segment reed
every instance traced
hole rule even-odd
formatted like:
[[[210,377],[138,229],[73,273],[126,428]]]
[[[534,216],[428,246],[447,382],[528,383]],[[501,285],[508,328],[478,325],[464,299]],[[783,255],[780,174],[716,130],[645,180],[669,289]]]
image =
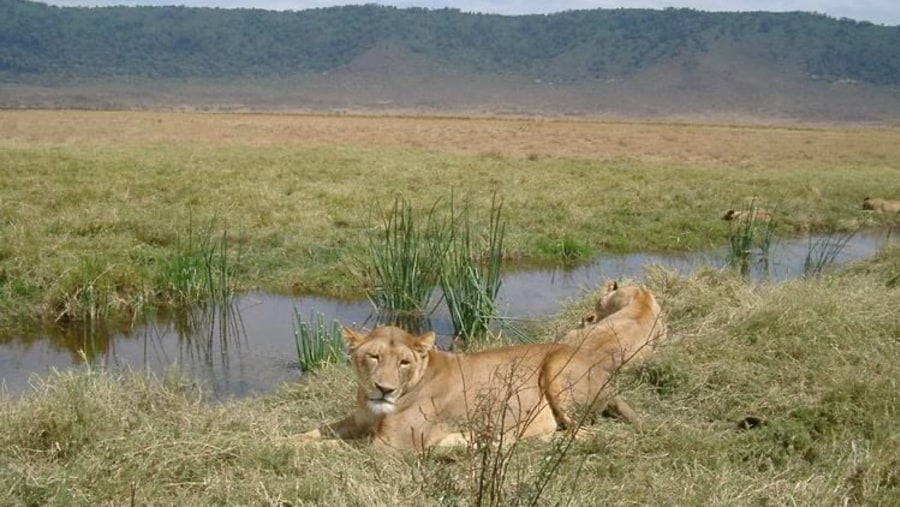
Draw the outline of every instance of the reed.
[[[217,219],[213,218],[205,228],[195,229],[193,217],[189,214],[188,223],[183,233],[178,236],[172,256],[162,261],[157,274],[158,297],[163,304],[174,305],[209,304],[213,306],[227,306],[233,295],[231,268],[229,261],[229,246],[227,230],[223,230],[220,238],[215,232]]]
[[[829,267],[833,265],[838,257],[859,230],[858,228],[844,232],[837,232],[831,233],[814,240],[810,236],[807,252],[804,258],[803,269],[803,273],[805,277],[817,277],[822,275]]]
[[[304,320],[300,310],[295,307],[295,325],[294,334],[299,366],[302,371],[309,372],[328,364],[338,364],[344,356],[343,349],[343,338],[340,323],[336,321],[327,322],[324,315],[318,313],[310,315],[309,320]]]
[[[362,269],[366,280],[368,298],[381,314],[429,314],[434,308],[428,309],[432,292],[440,277],[442,259],[446,248],[446,221],[439,216],[436,204],[426,212],[424,219],[419,217],[409,202],[397,196],[390,211],[382,215],[380,233],[369,239],[367,247],[368,258]]]
[[[91,329],[108,320],[113,314],[121,316],[122,310],[130,310],[132,314],[138,313],[145,303],[143,296],[126,293],[124,288],[133,284],[134,272],[126,267],[118,265],[105,265],[93,256],[87,256],[80,259],[73,268],[64,274],[49,297],[54,323],[80,323]]]
[[[449,312],[455,335],[465,341],[482,337],[488,330],[492,320],[497,314],[495,302],[501,283],[501,271],[503,256],[503,241],[507,223],[501,219],[502,201],[494,195],[489,217],[489,225],[486,238],[480,239],[473,230],[469,206],[465,205],[458,215],[453,214],[453,207],[451,202],[451,213],[453,219],[447,252],[441,269],[440,284]]]
[[[727,259],[728,265],[737,270],[745,277],[749,277],[754,257],[764,273],[768,272],[770,251],[773,244],[774,236],[773,220],[757,220],[758,207],[753,201],[746,206],[741,208],[739,212],[748,218],[731,222],[728,234],[728,252]]]

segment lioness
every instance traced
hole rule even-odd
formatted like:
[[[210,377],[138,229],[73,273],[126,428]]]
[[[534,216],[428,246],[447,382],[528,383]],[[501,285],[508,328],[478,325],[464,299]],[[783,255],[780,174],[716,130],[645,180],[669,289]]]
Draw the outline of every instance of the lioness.
[[[735,221],[746,222],[750,221],[755,222],[766,222],[770,221],[772,217],[772,213],[768,210],[760,208],[756,208],[752,210],[737,210],[732,208],[726,211],[724,215],[721,218],[726,221]]]
[[[894,200],[888,200],[880,198],[873,198],[867,197],[863,200],[862,209],[875,211],[877,213],[900,213],[900,201]]]
[[[578,353],[577,348],[555,343],[513,346],[467,354],[455,354],[435,349],[435,333],[429,332],[416,336],[396,326],[377,327],[366,335],[345,327],[342,333],[349,346],[351,361],[358,380],[356,407],[352,415],[297,436],[298,440],[313,440],[333,435],[347,440],[372,436],[376,445],[397,449],[422,449],[435,445],[447,445],[471,441],[469,430],[503,432],[505,438],[550,437],[559,429],[575,429],[574,409],[578,406],[586,407],[592,415],[608,407],[633,424],[638,424],[638,417],[630,407],[614,395],[608,386],[611,376],[608,361],[597,361]]]
[[[614,281],[607,284],[603,295],[598,301],[593,311],[584,316],[579,326],[569,331],[559,342],[580,347],[582,353],[588,352],[610,356],[610,364],[616,369],[636,364],[652,356],[657,345],[667,338],[667,328],[662,311],[653,294],[647,289],[636,286],[619,287],[618,283]]]

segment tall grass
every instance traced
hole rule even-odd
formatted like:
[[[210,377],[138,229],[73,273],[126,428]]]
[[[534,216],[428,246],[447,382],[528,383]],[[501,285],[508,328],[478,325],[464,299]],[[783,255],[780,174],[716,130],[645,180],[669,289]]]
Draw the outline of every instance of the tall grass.
[[[479,338],[487,332],[493,319],[497,313],[495,302],[501,285],[501,270],[503,258],[503,242],[506,224],[501,218],[502,203],[495,195],[492,201],[486,240],[482,240],[473,230],[469,206],[465,205],[458,216],[453,214],[453,222],[447,252],[441,268],[440,283],[450,315],[455,336],[468,340]]]
[[[229,247],[227,230],[223,231],[220,238],[214,231],[217,221],[214,217],[205,228],[196,229],[190,213],[185,231],[177,237],[175,249],[171,257],[163,260],[157,274],[158,278],[157,285],[161,288],[158,296],[168,304],[175,305],[208,304],[214,306],[227,306],[233,295],[231,279],[231,267],[229,263]]]
[[[739,212],[744,214],[749,218],[732,221],[729,225],[727,262],[732,268],[737,269],[744,277],[749,276],[754,257],[757,263],[764,272],[768,272],[770,251],[773,243],[774,231],[772,220],[757,220],[756,213],[759,209],[755,202],[751,202],[748,206],[740,208]]]
[[[309,372],[329,364],[337,364],[343,359],[344,353],[341,325],[338,321],[327,322],[323,314],[311,314],[308,320],[304,320],[299,309],[295,308],[295,321],[294,334],[298,360],[300,369],[305,372]]]
[[[442,260],[446,246],[446,221],[439,215],[437,203],[425,213],[424,219],[420,217],[409,202],[397,196],[389,213],[382,214],[379,234],[369,238],[367,249],[368,256],[364,264],[363,272],[367,280],[367,294],[375,307],[381,314],[426,315],[434,309],[429,307],[432,290],[439,280]]]
[[[121,302],[117,289],[117,273],[114,267],[102,265],[96,258],[88,257],[81,259],[76,268],[69,272],[59,286],[54,321],[59,322],[78,322],[86,324],[91,327],[107,319],[110,313],[120,306]]]
[[[804,276],[809,277],[821,276],[828,268],[834,264],[837,258],[859,230],[859,227],[850,231],[844,232],[837,232],[825,235],[815,240],[810,237],[807,252],[804,258],[803,269]]]

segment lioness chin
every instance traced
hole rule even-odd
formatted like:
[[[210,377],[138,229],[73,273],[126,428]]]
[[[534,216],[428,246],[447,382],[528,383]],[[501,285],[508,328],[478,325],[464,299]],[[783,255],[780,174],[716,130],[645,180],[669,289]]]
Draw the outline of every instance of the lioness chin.
[[[561,344],[540,344],[513,346],[467,354],[456,354],[435,349],[435,333],[431,332],[416,336],[396,326],[377,327],[366,335],[345,327],[343,331],[358,382],[356,406],[353,414],[294,437],[302,441],[335,436],[343,439],[372,438],[376,445],[399,450],[422,449],[436,445],[458,444],[472,441],[474,436],[484,437],[485,432],[506,438],[550,437],[560,429],[577,430],[580,422],[575,409],[585,409],[590,417],[607,408],[635,425],[639,424],[638,415],[611,391],[611,363],[606,359],[584,354],[575,347]]]

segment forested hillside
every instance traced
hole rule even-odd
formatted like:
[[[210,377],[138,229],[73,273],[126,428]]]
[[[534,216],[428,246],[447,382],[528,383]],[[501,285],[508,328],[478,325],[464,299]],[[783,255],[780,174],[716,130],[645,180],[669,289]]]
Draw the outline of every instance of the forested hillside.
[[[564,83],[625,77],[663,62],[676,59],[688,66],[694,58],[721,47],[740,47],[758,61],[796,70],[814,79],[845,80],[884,85],[900,85],[900,29],[805,13],[708,13],[684,9],[652,10],[629,9],[572,11],[548,15],[509,16],[470,14],[454,10],[401,9],[371,5],[281,12],[246,9],[162,7],[62,8],[21,0],[0,0],[0,80],[8,82],[55,82],[64,79],[131,76],[154,78],[208,77],[213,78],[285,76],[323,72],[346,65],[373,47],[389,46],[417,55],[444,68],[462,72],[515,75]]]

